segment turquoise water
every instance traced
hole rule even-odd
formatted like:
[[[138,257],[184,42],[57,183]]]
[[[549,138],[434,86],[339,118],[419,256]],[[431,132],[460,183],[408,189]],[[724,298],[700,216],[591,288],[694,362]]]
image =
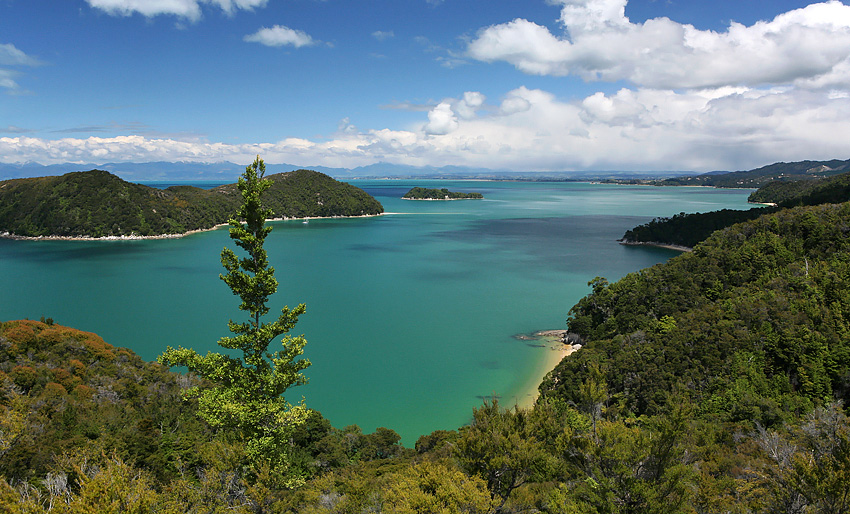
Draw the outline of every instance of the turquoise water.
[[[563,327],[568,309],[588,291],[587,282],[597,275],[613,279],[673,257],[677,252],[654,248],[621,246],[615,241],[628,229],[658,216],[726,208],[745,209],[748,190],[636,187],[577,183],[536,183],[460,181],[351,181],[383,202],[388,215],[372,218],[275,222],[266,246],[281,286],[269,304],[275,308],[305,302],[308,308],[295,330],[306,335],[310,384],[289,391],[289,401],[305,400],[339,427],[355,423],[370,432],[380,425],[396,430],[410,446],[418,436],[439,429],[452,429],[466,423],[483,396],[499,395],[510,402],[539,367],[545,351],[511,337],[516,334]],[[80,242],[0,240],[0,320],[51,317],[61,324],[98,333],[111,344],[130,348],[151,361],[169,345],[191,346],[200,352],[217,349],[217,339],[227,334],[226,320],[239,317],[238,300],[220,280],[219,252],[231,243],[225,228],[172,240]],[[487,199],[444,202],[400,200],[405,192],[416,185],[482,192]]]

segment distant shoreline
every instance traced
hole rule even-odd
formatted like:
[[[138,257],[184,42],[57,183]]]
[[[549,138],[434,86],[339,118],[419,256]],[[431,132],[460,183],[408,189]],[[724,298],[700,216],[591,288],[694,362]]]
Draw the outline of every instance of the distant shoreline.
[[[194,234],[217,230],[221,228],[229,226],[229,223],[221,223],[209,228],[197,229],[185,232],[173,234],[163,234],[146,236],[138,235],[108,236],[99,237],[83,236],[61,236],[57,235],[41,236],[22,236],[5,232],[0,232],[0,238],[5,239],[27,241],[129,241],[145,240],[177,239]],[[269,222],[301,220],[326,219],[362,218],[382,216],[386,213],[381,213],[377,214],[372,214],[352,216],[300,217],[269,218],[265,221]]]
[[[673,250],[683,252],[692,252],[693,248],[685,246],[664,243],[658,242],[649,242],[627,241],[620,240],[619,243],[626,246],[646,246],[655,247]]]
[[[466,200],[480,200],[484,198],[409,198],[401,197],[402,200],[419,201],[445,201]]]

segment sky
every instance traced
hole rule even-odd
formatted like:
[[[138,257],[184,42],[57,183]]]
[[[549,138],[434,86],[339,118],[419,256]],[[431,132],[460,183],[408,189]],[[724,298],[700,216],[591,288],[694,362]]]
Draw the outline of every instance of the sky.
[[[0,0],[0,163],[221,162],[250,163],[257,154],[270,163],[352,168],[381,162],[415,166],[456,166],[509,171],[587,171],[744,170],[780,161],[850,159],[850,3],[779,0],[237,0]]]

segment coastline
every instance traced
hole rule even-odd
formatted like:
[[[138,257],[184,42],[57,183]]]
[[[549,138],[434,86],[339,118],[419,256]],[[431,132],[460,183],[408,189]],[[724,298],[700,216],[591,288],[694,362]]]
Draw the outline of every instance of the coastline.
[[[544,377],[558,365],[563,358],[570,355],[579,349],[579,345],[573,346],[564,342],[564,337],[568,331],[565,330],[545,330],[536,332],[530,336],[521,336],[522,339],[530,341],[538,341],[542,344],[545,355],[540,361],[534,372],[527,377],[525,382],[519,389],[517,394],[506,398],[504,407],[514,406],[525,409],[531,408],[539,396],[538,388]]]
[[[409,198],[401,197],[402,200],[419,201],[446,201],[467,200],[481,200],[485,198]]]
[[[683,252],[692,252],[693,248],[689,247],[671,244],[656,242],[649,242],[627,241],[621,240],[618,242],[622,245],[631,246],[648,246],[661,248],[673,250]]]
[[[131,235],[97,237],[83,236],[59,236],[55,235],[43,236],[22,236],[10,233],[6,231],[0,233],[0,238],[5,239],[28,241],[128,241],[144,240],[176,239],[198,233],[212,231],[229,226],[229,223],[221,223],[212,227],[203,229],[196,229],[181,233],[152,235],[151,236]],[[380,213],[378,214],[373,214],[353,216],[299,217],[268,218],[265,222],[323,219],[364,218],[381,216],[386,213]]]

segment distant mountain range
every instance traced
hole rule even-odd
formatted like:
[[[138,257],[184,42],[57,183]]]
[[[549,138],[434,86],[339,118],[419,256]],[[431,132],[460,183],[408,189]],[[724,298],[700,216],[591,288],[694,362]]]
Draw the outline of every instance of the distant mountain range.
[[[272,174],[304,169],[314,170],[338,179],[367,178],[445,178],[458,179],[462,178],[542,181],[547,180],[593,180],[616,179],[656,179],[685,174],[689,172],[661,172],[655,173],[626,171],[566,172],[548,172],[532,171],[516,172],[459,166],[445,166],[441,167],[425,166],[420,167],[385,163],[379,163],[353,168],[334,168],[322,166],[306,166],[287,164],[266,164],[267,173]],[[178,182],[209,181],[232,182],[244,171],[246,165],[229,162],[207,163],[183,162],[147,162],[143,163],[96,163],[42,165],[37,163],[5,164],[0,163],[0,180],[7,179],[62,175],[71,172],[95,169],[106,170],[126,180],[136,182]]]
[[[775,180],[795,180],[824,178],[850,171],[850,160],[779,162],[748,171],[713,171],[701,174],[685,171],[648,172],[628,171],[510,171],[460,166],[412,166],[387,163],[379,163],[352,168],[341,168],[284,164],[266,164],[269,175],[304,169],[314,170],[338,179],[373,178],[474,179],[545,181],[600,181],[662,185],[702,185],[707,186],[757,188]],[[234,181],[245,169],[245,165],[226,161],[214,163],[176,162],[54,164],[45,166],[37,163],[0,164],[0,181],[5,179],[63,175],[70,172],[97,169],[109,171],[125,180],[136,182],[184,182],[209,181],[226,183]]]

